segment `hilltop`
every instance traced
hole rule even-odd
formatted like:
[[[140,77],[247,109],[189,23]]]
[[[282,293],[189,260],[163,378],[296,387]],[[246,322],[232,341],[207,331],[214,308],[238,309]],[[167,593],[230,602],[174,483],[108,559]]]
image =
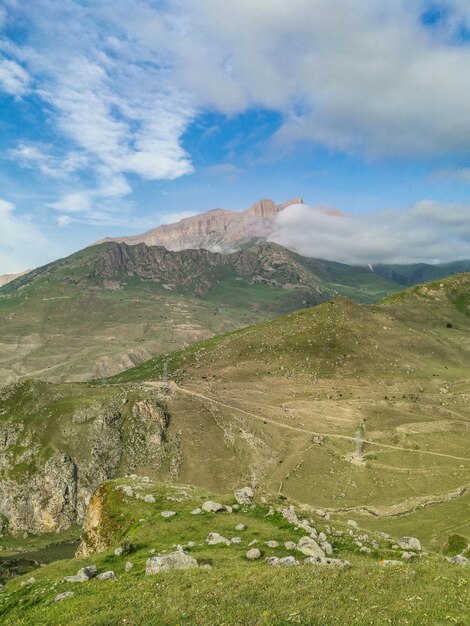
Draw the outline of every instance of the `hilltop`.
[[[236,328],[274,317],[289,311],[319,303],[339,293],[346,293],[362,301],[375,300],[396,290],[398,286],[366,269],[303,258],[275,244],[258,244],[228,255],[199,250],[168,251],[164,248],[142,244],[131,246],[112,242],[88,248],[21,276],[0,289],[0,313],[3,319],[0,360],[0,381],[7,381],[17,376],[33,375],[54,380],[84,380],[113,374],[163,352]]]
[[[141,234],[129,236],[107,238],[99,242],[115,241],[132,245],[143,243],[153,246],[163,246],[170,250],[196,249],[202,248],[217,252],[230,252],[257,241],[268,239],[275,229],[275,218],[277,214],[289,206],[303,203],[303,198],[295,198],[279,205],[269,199],[263,199],[253,204],[244,211],[234,211],[226,209],[215,209],[183,219],[176,223],[166,225],[162,225]]]

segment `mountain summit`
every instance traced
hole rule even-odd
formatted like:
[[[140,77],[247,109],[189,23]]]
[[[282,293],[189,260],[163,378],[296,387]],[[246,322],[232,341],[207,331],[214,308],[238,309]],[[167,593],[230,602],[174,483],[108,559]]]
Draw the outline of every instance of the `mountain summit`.
[[[97,243],[112,241],[134,245],[142,243],[152,246],[163,246],[169,250],[176,251],[187,249],[198,249],[203,248],[216,252],[229,252],[259,240],[267,239],[274,232],[274,221],[277,214],[289,206],[296,204],[303,204],[303,198],[295,198],[278,205],[270,199],[263,199],[255,203],[242,212],[225,209],[216,209],[183,219],[176,223],[159,226],[144,233],[127,237],[107,238]]]

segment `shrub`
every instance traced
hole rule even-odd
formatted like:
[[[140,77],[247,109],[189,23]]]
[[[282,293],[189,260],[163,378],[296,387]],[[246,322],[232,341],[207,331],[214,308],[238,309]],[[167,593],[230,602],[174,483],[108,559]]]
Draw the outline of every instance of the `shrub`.
[[[467,548],[468,544],[468,540],[464,537],[457,534],[453,534],[448,537],[444,545],[442,550],[445,555],[450,556],[454,556],[463,552]]]

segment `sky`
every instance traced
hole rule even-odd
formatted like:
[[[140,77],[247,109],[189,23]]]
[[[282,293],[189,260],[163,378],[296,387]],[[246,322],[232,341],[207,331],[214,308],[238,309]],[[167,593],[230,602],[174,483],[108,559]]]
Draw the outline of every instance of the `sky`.
[[[295,206],[279,215],[277,239],[307,255],[354,263],[395,262],[442,262],[470,256],[470,3],[465,0],[223,0],[0,0],[0,274],[25,270],[71,253],[106,236],[133,234],[196,213],[219,207],[241,210],[263,197],[280,203],[292,197],[303,196],[306,206]],[[331,216],[328,207],[340,209],[345,217]]]

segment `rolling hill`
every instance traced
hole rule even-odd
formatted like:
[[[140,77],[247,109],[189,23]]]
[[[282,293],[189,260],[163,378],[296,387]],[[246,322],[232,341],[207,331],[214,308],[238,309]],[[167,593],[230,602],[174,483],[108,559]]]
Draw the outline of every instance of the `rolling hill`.
[[[203,249],[174,252],[155,246],[108,243],[89,248],[23,275],[0,289],[0,313],[3,321],[0,336],[0,381],[6,381],[17,376],[33,375],[53,380],[85,380],[115,373],[169,349],[191,344],[198,340],[306,306],[311,306],[343,292],[361,301],[374,301],[397,289],[397,285],[366,269],[303,258],[274,244],[258,244],[228,255],[213,253]]]

